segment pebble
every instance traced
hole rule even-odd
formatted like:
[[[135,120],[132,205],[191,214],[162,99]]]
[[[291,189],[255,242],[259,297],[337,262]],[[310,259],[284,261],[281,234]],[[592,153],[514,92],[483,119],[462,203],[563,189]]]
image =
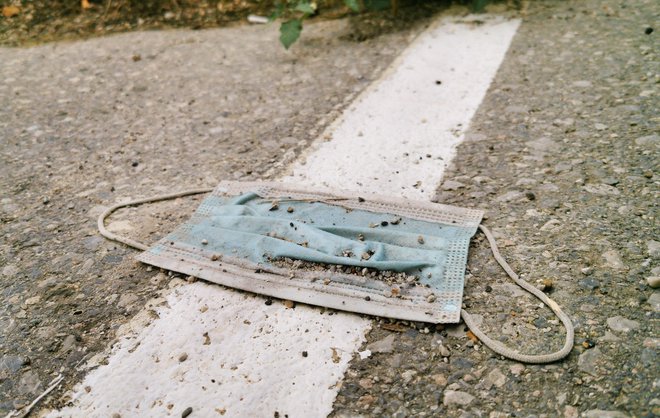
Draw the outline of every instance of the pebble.
[[[25,357],[8,355],[4,355],[0,360],[0,372],[7,370],[12,373],[18,371],[21,367],[27,363]]]
[[[368,378],[362,378],[364,379],[360,379],[358,383],[360,387],[361,387],[368,390],[372,388],[373,386],[373,380]]]
[[[410,382],[417,373],[417,371],[411,370],[407,370],[401,374],[402,378],[405,383],[410,383]]]
[[[590,290],[593,290],[599,287],[600,285],[599,281],[595,279],[591,278],[587,278],[578,281],[578,285],[583,288]]]
[[[542,226],[541,226],[540,230],[543,231],[553,230],[560,226],[561,224],[560,220],[555,219],[551,219]]]
[[[380,340],[374,342],[367,345],[366,349],[370,350],[373,353],[389,353],[393,351],[395,338],[395,334],[391,334]]]
[[[582,413],[582,418],[628,418],[627,414],[618,411],[614,411],[600,410],[595,409],[593,410],[586,411]]]
[[[25,300],[25,304],[28,305],[34,305],[39,303],[41,299],[41,297],[39,296],[33,296],[35,297],[31,297]]]
[[[645,348],[660,349],[660,338],[647,338],[643,340],[643,345]]]
[[[493,385],[499,388],[501,388],[506,382],[506,376],[497,368],[495,368],[487,375],[486,380],[490,383],[491,387]]]
[[[647,248],[649,256],[654,257],[660,257],[660,242],[653,240],[649,240],[647,243]]]
[[[658,145],[660,142],[660,137],[657,133],[652,135],[645,136],[635,139],[635,142],[637,145],[644,146]]]
[[[647,301],[652,308],[654,312],[660,312],[660,293],[654,292],[648,299],[648,301]]]
[[[578,87],[584,88],[591,87],[592,85],[591,81],[585,80],[580,80],[572,83],[573,86]]]
[[[61,351],[66,352],[70,351],[75,345],[76,340],[74,335],[68,335],[64,340],[61,347]]]
[[[517,363],[515,364],[514,364],[509,367],[509,371],[515,376],[519,376],[525,370],[525,366],[523,364]]]
[[[511,201],[520,199],[524,194],[520,192],[516,191],[510,191],[500,196],[495,199],[498,202],[509,202]]]
[[[621,316],[614,316],[616,317],[611,317],[607,319],[607,324],[612,331],[619,332],[628,332],[632,330],[638,329],[640,326],[639,322],[625,318]]]
[[[612,249],[602,254],[602,257],[605,261],[605,266],[618,270],[622,270],[626,268],[619,254],[616,250]]]
[[[438,348],[439,352],[440,352],[441,356],[445,357],[449,357],[451,354],[450,350],[445,346],[442,344],[440,344]]]
[[[443,405],[448,406],[452,405],[467,406],[471,404],[475,398],[473,396],[466,392],[454,390],[444,390]]]
[[[578,409],[575,407],[569,405],[565,407],[564,412],[564,418],[578,418],[579,414]]]
[[[584,186],[584,190],[590,193],[603,196],[612,196],[619,195],[620,191],[615,187],[607,184],[601,183],[599,184],[588,184]]]
[[[188,356],[188,354],[184,352],[185,353],[180,354],[179,358],[178,356],[178,361],[181,362],[183,362],[187,360]]]
[[[590,374],[595,376],[598,374],[596,367],[602,358],[602,353],[597,346],[595,348],[585,351],[579,356],[578,361],[578,366],[579,370]]]
[[[188,407],[182,412],[181,417],[184,418],[185,418],[192,414],[193,410],[193,408],[192,407]]]
[[[609,331],[606,331],[604,335],[599,340],[602,342],[618,342],[622,339]]]
[[[436,385],[445,387],[447,383],[447,378],[442,374],[435,374],[431,376],[430,376]]]
[[[649,286],[655,289],[656,288],[660,287],[660,276],[650,276],[646,278],[646,279]]]
[[[138,300],[138,296],[132,293],[126,293],[121,295],[118,302],[117,301],[117,306],[121,308],[125,308]]]
[[[23,395],[31,394],[35,394],[41,389],[42,383],[37,373],[33,370],[29,370],[22,375],[18,383],[17,388],[18,392]]]

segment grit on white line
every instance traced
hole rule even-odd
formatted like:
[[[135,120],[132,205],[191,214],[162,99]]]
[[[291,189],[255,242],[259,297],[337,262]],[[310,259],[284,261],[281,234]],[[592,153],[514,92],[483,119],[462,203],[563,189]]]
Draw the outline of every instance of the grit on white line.
[[[112,416],[115,412],[123,417],[178,416],[190,406],[194,416],[256,417],[260,416],[323,417],[329,414],[341,380],[351,358],[363,342],[372,321],[347,312],[331,315],[318,308],[301,305],[289,310],[280,303],[266,306],[264,298],[214,285],[198,282],[176,288],[165,295],[166,303],[146,308],[137,318],[148,318],[150,309],[155,309],[160,317],[120,340],[114,347],[107,364],[92,371],[75,390],[71,407],[51,412],[51,416]],[[281,180],[400,196],[430,199],[439,183],[444,169],[487,90],[519,25],[519,21],[490,18],[478,25],[463,17],[463,22],[441,21],[420,35],[380,80],[364,92],[308,153],[306,160],[295,165],[292,175]]]
[[[307,158],[294,166],[292,176],[286,180],[353,190],[375,190],[397,196],[422,200],[431,200],[449,161],[453,158],[456,145],[460,143],[498,68],[521,21],[492,18],[481,24],[483,17],[478,20],[468,17],[461,23],[440,22],[420,36],[396,61],[379,81],[368,88],[330,128],[323,137],[329,141],[320,141],[309,150]]]

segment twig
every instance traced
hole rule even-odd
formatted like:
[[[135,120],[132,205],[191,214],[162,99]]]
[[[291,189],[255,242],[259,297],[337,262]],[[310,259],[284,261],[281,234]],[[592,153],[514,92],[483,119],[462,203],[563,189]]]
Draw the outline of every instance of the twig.
[[[105,19],[112,4],[112,0],[108,0],[105,10],[103,14],[102,19]]]
[[[21,411],[15,410],[8,413],[5,418],[19,417],[23,418],[29,415],[33,407],[42,399],[46,396],[52,391],[61,383],[64,378],[60,373],[56,378],[51,381],[51,385],[29,405],[25,409]]]

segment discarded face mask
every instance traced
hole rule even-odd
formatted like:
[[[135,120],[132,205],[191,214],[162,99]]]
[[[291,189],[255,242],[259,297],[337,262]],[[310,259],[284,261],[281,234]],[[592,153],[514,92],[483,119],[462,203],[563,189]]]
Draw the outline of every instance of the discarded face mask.
[[[103,213],[99,219],[99,228],[104,236],[144,250],[137,258],[142,262],[241,290],[341,310],[399,319],[435,323],[458,323],[461,317],[482,342],[501,355],[528,363],[545,363],[565,357],[573,346],[573,330],[570,320],[552,300],[516,275],[501,256],[489,231],[481,225],[482,211],[431,203],[372,196],[351,196],[330,192],[313,191],[278,183],[256,183],[222,182],[201,204],[191,219],[151,247],[111,233],[104,228],[104,219],[117,208],[210,191],[196,190],[116,205]],[[560,318],[567,330],[566,342],[560,351],[546,355],[527,355],[518,353],[487,337],[461,307],[469,243],[478,228],[482,230],[491,244],[496,259],[514,281],[546,303]]]

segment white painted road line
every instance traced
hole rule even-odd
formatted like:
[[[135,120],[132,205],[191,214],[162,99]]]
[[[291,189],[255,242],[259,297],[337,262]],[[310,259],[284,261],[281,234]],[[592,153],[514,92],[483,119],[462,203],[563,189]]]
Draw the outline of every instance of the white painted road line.
[[[348,190],[370,190],[421,200],[430,200],[457,145],[462,139],[498,68],[521,21],[494,18],[484,24],[439,22],[419,37],[397,60],[387,73],[358,98],[324,136],[333,139],[313,146],[306,160],[294,166],[292,178],[284,179]],[[477,21],[468,17],[464,22]]]
[[[123,417],[178,416],[188,407],[193,407],[193,416],[258,417],[262,416],[321,417],[330,413],[337,388],[349,361],[364,340],[371,322],[357,315],[343,313],[330,315],[317,308],[299,305],[294,309],[287,309],[279,303],[267,306],[262,298],[214,285],[199,282],[176,288],[166,296],[167,304],[157,309],[159,317],[146,327],[123,339],[115,346],[107,364],[89,373],[74,394],[72,407],[52,412],[50,416],[110,416],[116,412]],[[518,20],[489,19],[483,24],[441,22],[425,32],[410,46],[383,78],[361,95],[325,136],[332,135],[332,141],[320,140],[305,160],[294,167],[293,176],[284,180],[429,200],[441,179],[442,173],[490,84],[519,25]],[[184,362],[179,360],[182,353],[188,354]]]

